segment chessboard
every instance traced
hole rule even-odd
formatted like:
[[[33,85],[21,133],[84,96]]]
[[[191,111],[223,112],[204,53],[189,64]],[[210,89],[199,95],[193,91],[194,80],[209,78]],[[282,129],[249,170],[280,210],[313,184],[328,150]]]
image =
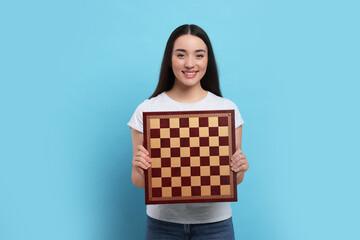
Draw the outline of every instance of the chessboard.
[[[237,195],[236,174],[230,168],[230,158],[235,151],[235,141],[234,110],[218,110],[214,111],[186,111],[164,112],[143,112],[144,147],[149,151],[151,161],[151,167],[145,171],[145,204],[152,204],[212,202],[237,201]]]

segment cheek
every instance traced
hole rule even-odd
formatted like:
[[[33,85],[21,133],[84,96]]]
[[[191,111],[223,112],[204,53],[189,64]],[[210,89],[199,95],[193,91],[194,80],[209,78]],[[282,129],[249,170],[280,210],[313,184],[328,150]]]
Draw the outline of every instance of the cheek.
[[[206,70],[207,69],[208,61],[207,60],[203,62],[201,66],[203,70]]]
[[[202,63],[202,67],[205,68],[207,67],[208,61],[208,57],[207,56],[203,59]]]
[[[174,69],[178,69],[180,66],[180,64],[178,60],[174,59],[172,59],[172,68]]]

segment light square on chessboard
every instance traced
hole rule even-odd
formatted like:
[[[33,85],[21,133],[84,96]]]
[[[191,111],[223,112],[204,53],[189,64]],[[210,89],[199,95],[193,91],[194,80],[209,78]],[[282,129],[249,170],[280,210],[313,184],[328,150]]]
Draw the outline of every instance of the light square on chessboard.
[[[170,138],[170,147],[174,148],[175,147],[180,147],[180,138]]]
[[[152,178],[151,185],[152,188],[162,187],[162,179],[160,178]]]
[[[180,157],[172,157],[171,160],[171,167],[181,167],[181,162]]]
[[[179,118],[170,118],[170,128],[179,128]]]
[[[191,196],[191,186],[184,186],[182,187],[181,188],[182,195],[183,197],[187,196]]]
[[[161,158],[153,158],[151,159],[152,163],[151,161],[151,167],[154,168],[160,168],[161,166]]]
[[[230,185],[221,185],[220,188],[221,195],[230,195],[231,191],[230,190]]]
[[[217,176],[210,176],[210,183],[212,186],[216,186],[220,185],[220,176],[219,175]]]
[[[219,137],[215,136],[213,137],[209,137],[209,146],[219,146]]]
[[[191,176],[191,167],[181,167],[181,176]]]
[[[210,156],[210,166],[219,166],[220,165],[219,156]]]
[[[191,179],[191,186],[200,186],[201,184],[201,180],[200,176],[192,176]]]
[[[161,128],[160,131],[160,138],[170,138],[170,129],[168,128]]]
[[[220,127],[218,128],[219,136],[229,136],[229,131],[227,126],[223,127]]]
[[[180,148],[180,156],[183,157],[190,157],[190,147],[182,147],[184,148]]]
[[[172,190],[171,192],[172,188],[170,187],[163,187],[162,190],[162,197],[171,197],[172,195]]]
[[[200,147],[200,156],[209,156],[210,155],[209,148],[210,147]]]
[[[229,146],[220,146],[219,149],[219,155],[221,156],[225,156],[229,155]]]
[[[221,166],[220,167],[220,175],[229,175],[230,173],[230,169],[229,165],[223,165]]]
[[[218,117],[209,117],[208,123],[209,121],[209,127],[217,127],[218,125]]]
[[[164,158],[169,158],[171,156],[170,153],[170,148],[161,148],[161,157]]]
[[[208,137],[209,135],[209,128],[207,127],[199,127],[199,136],[202,137]]]
[[[161,177],[171,177],[171,167],[164,167],[162,168],[161,169]]]
[[[200,157],[190,157],[190,160],[191,164],[189,165],[194,166],[200,166]]]
[[[209,186],[201,186],[201,195],[204,196],[210,196],[211,194],[211,187]]]
[[[159,138],[152,138],[154,139],[150,139],[150,148],[159,148],[161,147],[160,140]]]
[[[156,129],[160,128],[160,119],[156,119],[156,118],[154,119],[150,119],[150,129]]]
[[[210,166],[200,166],[200,175],[203,176],[210,176]]]
[[[190,137],[188,136],[190,136],[190,132],[189,128],[180,128],[180,138]]]
[[[181,177],[172,177],[172,187],[177,187],[181,186]]]
[[[199,118],[197,117],[190,117],[189,120],[189,127],[199,127]]]
[[[190,146],[193,147],[199,147],[200,146],[199,139],[198,137],[190,137]]]

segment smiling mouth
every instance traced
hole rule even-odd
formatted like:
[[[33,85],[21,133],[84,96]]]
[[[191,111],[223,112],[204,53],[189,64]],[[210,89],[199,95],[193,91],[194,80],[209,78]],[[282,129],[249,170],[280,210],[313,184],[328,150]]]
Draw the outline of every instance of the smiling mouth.
[[[183,70],[183,72],[185,76],[185,77],[190,78],[195,77],[198,71],[190,72],[184,72]]]

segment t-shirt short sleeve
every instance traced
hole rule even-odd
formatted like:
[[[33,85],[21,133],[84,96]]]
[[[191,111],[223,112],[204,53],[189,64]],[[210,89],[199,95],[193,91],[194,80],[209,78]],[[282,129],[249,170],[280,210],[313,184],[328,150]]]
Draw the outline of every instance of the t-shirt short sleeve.
[[[244,122],[244,121],[238,108],[236,104],[230,100],[228,100],[230,105],[233,110],[234,108],[235,114],[235,128],[237,128],[243,124]]]
[[[244,120],[243,120],[239,110],[235,104],[235,128],[237,128],[243,124],[244,122]]]
[[[137,107],[130,120],[127,124],[129,127],[135,129],[140,132],[143,133],[143,112],[144,112],[146,108],[146,104],[147,100],[146,100],[143,102]]]

